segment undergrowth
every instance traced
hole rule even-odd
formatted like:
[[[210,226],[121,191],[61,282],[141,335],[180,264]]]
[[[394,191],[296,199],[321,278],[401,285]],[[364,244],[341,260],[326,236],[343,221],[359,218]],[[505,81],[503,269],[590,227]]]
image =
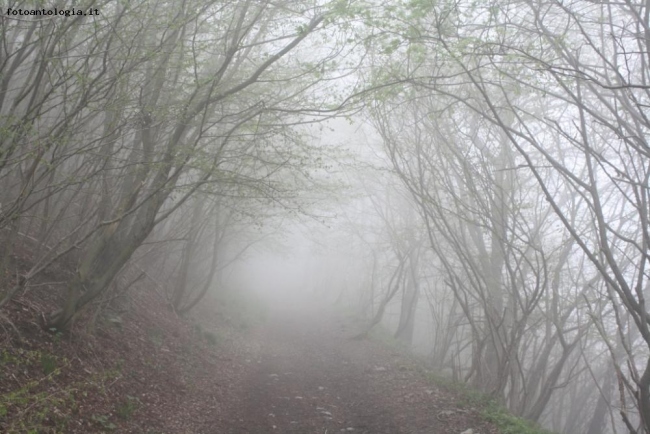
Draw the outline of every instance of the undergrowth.
[[[490,397],[465,385],[438,375],[432,374],[423,368],[422,371],[430,381],[439,387],[454,393],[460,397],[459,405],[477,409],[483,418],[493,423],[499,430],[501,434],[555,434],[550,431],[544,429],[535,423],[513,415],[505,408]],[[389,348],[402,354],[422,368],[424,362],[417,357],[402,343],[395,339],[387,329],[379,325],[374,327],[369,334],[372,339]]]
[[[455,382],[449,379],[428,372],[427,376],[432,383],[445,390],[453,392],[460,397],[459,406],[477,409],[483,418],[493,423],[499,430],[501,434],[553,434],[552,432],[544,429],[534,422],[515,416],[489,396],[473,389],[466,384]]]
[[[90,393],[106,395],[107,382],[114,382],[116,378],[121,376],[121,367],[119,363],[116,368],[96,373],[81,381],[66,384],[62,371],[70,369],[70,362],[67,358],[53,354],[45,350],[4,349],[0,354],[0,379],[6,385],[15,384],[14,388],[0,390],[0,432],[10,434],[42,434],[66,433],[72,420],[78,417],[78,400],[84,400]],[[139,405],[139,401],[127,396],[122,406],[117,408],[117,416],[127,420]],[[92,415],[91,420],[105,432],[114,430],[118,427],[109,420],[111,416],[101,415]]]
[[[6,373],[19,371],[35,373],[32,379],[13,390],[0,392],[0,431],[8,433],[64,433],[73,412],[76,408],[75,394],[77,390],[73,387],[61,387],[57,382],[57,377],[61,374],[61,369],[70,365],[67,360],[42,351],[30,351],[19,349],[13,353],[5,349],[0,356],[0,372]]]

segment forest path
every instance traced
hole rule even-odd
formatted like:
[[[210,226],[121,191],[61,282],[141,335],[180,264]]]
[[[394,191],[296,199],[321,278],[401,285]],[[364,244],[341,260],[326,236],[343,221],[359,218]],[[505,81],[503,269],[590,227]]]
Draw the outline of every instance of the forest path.
[[[292,306],[273,310],[265,324],[252,333],[252,342],[245,361],[246,369],[239,399],[239,413],[226,430],[230,433],[252,434],[277,433],[330,434],[343,432],[377,434],[457,434],[469,432],[486,434],[493,431],[473,410],[459,407],[456,398],[432,385],[415,363],[397,352],[372,341],[350,339],[360,328],[354,321],[316,303],[303,301]]]

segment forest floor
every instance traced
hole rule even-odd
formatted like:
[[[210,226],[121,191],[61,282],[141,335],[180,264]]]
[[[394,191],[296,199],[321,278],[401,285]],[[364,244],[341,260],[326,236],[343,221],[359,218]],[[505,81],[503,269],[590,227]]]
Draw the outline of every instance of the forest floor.
[[[55,303],[57,294],[44,284],[16,297],[0,314],[0,432],[9,433],[176,433],[253,434],[278,433],[329,434],[345,432],[407,434],[486,434],[499,432],[480,416],[480,410],[465,402],[453,391],[435,386],[419,363],[394,348],[371,339],[351,339],[362,327],[352,318],[310,302],[234,316],[223,309],[215,314],[209,302],[203,303],[193,320],[180,319],[170,311],[160,294],[152,290],[138,290],[123,299],[113,299],[98,311],[101,304],[80,317],[69,334],[53,334],[41,328],[41,315]]]
[[[264,326],[257,329],[251,338],[252,347],[247,359],[245,382],[238,418],[228,427],[228,433],[329,433],[424,434],[497,433],[496,429],[482,419],[477,409],[462,403],[459,396],[436,387],[420,364],[396,349],[371,339],[353,339],[362,327],[354,318],[342,315],[315,303],[301,302],[272,312]]]

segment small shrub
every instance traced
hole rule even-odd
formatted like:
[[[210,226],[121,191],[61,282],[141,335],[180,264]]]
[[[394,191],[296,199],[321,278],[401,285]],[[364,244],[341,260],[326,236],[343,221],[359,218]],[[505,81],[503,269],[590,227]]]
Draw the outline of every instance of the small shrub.
[[[554,434],[551,432],[543,429],[533,422],[515,416],[487,395],[473,389],[465,384],[453,381],[447,378],[432,374],[428,375],[429,380],[446,390],[456,393],[460,397],[459,405],[465,407],[477,408],[480,412],[481,416],[494,424],[498,427],[501,434]]]
[[[139,407],[141,403],[139,399],[135,397],[127,395],[125,400],[116,410],[117,416],[124,420],[128,420]]]
[[[56,331],[53,338],[53,343],[56,345],[60,343],[63,337],[63,333],[60,331]]]
[[[18,390],[0,395],[0,420],[7,419],[5,427],[7,433],[34,433],[51,432],[48,427],[53,424],[60,428],[60,432],[64,432],[70,417],[57,409],[70,407],[74,401],[73,392],[67,389],[56,395],[46,392],[35,392],[35,388],[39,385],[39,381],[31,381],[22,388]]]
[[[19,360],[18,358],[14,356],[6,350],[3,350],[2,355],[0,358],[0,366],[2,366],[8,364],[16,364]]]
[[[49,375],[56,371],[57,367],[57,361],[55,357],[50,354],[42,353],[40,359],[40,364],[43,371],[45,375]]]
[[[481,413],[482,416],[496,425],[502,434],[554,434],[551,432],[543,429],[533,422],[517,417],[511,414],[504,408],[492,402],[488,406],[483,409]]]
[[[91,415],[91,420],[105,430],[113,431],[118,428],[117,427],[114,423],[110,422],[108,416],[104,415]]]

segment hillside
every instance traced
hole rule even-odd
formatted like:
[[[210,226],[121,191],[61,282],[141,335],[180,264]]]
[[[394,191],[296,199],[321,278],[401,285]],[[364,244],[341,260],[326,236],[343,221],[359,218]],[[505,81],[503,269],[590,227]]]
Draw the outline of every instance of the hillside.
[[[408,357],[376,341],[351,339],[361,326],[354,320],[306,300],[291,306],[258,309],[224,300],[203,303],[191,319],[178,318],[151,286],[146,285],[84,312],[68,333],[52,333],[42,329],[40,315],[56,301],[46,280],[63,277],[50,273],[41,284],[15,298],[4,311],[0,379],[0,431],[8,433],[275,433],[332,433],[337,432],[426,434],[499,433],[498,429],[483,419],[480,409],[458,394],[432,384],[430,373]]]

